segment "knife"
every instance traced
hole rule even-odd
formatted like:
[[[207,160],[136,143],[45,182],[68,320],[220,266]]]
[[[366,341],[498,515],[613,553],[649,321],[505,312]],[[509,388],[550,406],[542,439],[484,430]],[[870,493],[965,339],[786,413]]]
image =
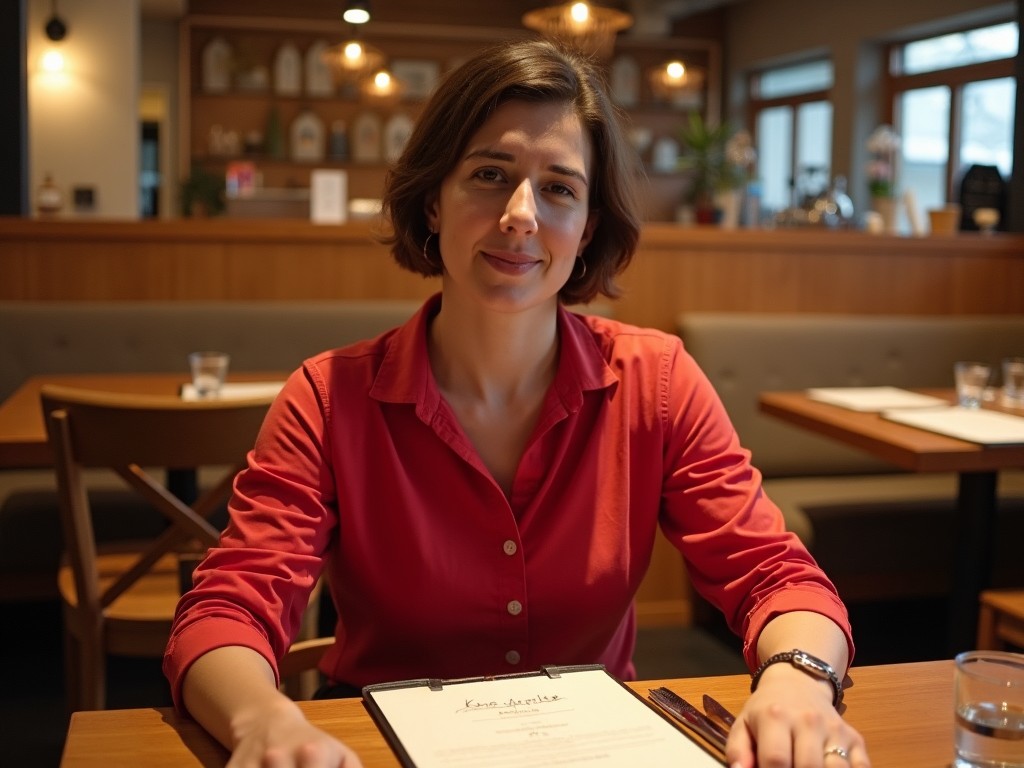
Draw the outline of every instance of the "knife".
[[[708,694],[704,694],[702,703],[705,711],[710,715],[719,719],[727,726],[731,728],[735,722],[735,716],[726,708]]]
[[[722,727],[691,704],[667,688],[662,687],[657,689],[649,689],[650,698],[659,706],[671,714],[678,720],[708,740],[720,750],[724,751],[727,734]]]

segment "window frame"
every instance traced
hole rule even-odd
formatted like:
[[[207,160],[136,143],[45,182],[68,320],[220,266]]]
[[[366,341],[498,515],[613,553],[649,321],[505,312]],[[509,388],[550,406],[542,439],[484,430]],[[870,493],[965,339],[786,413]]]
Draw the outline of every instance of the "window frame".
[[[963,102],[963,91],[967,85],[982,81],[1015,77],[1015,57],[967,64],[915,74],[906,74],[901,71],[902,52],[906,45],[940,36],[934,33],[889,43],[885,48],[886,65],[882,93],[883,102],[881,108],[882,122],[893,125],[902,136],[901,117],[899,110],[900,97],[905,92],[924,88],[945,86],[950,89],[950,102],[948,132],[948,157],[946,165],[946,200],[953,200],[956,192],[956,184],[961,163],[960,155]],[[993,26],[1001,22],[979,25],[975,24],[943,33],[952,34]]]
[[[798,179],[798,164],[799,129],[797,117],[800,107],[806,104],[821,102],[828,102],[834,108],[833,98],[834,78],[832,87],[782,96],[764,97],[760,96],[760,80],[766,72],[797,65],[823,61],[833,62],[830,56],[818,55],[797,61],[793,61],[762,67],[748,73],[747,82],[748,129],[756,147],[759,141],[758,126],[760,113],[768,109],[786,107],[791,110],[793,118],[793,129],[790,138],[790,155],[791,159],[789,183],[791,187]]]

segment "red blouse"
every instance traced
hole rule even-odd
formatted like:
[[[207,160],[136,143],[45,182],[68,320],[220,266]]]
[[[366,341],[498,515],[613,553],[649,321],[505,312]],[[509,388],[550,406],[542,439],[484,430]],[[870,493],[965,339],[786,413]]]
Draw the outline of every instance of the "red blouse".
[[[732,628],[744,637],[747,663],[756,667],[756,639],[764,624],[780,612],[805,609],[827,615],[843,628],[853,653],[846,612],[833,587],[770,502],[715,392],[675,335],[559,310],[559,367],[517,470],[509,499],[495,483],[438,390],[427,357],[427,328],[441,301],[436,295],[406,324],[377,338],[315,356],[294,373],[271,408],[245,470],[237,477],[229,527],[196,572],[195,588],[181,599],[163,665],[178,703],[182,676],[197,657],[223,645],[255,648],[274,666],[295,633],[311,587],[323,571],[338,611],[337,642],[321,666],[329,679],[359,685],[396,679],[485,675],[536,669],[545,664],[602,663],[620,679],[634,678],[634,595],[647,569],[658,526],[685,557],[693,587],[723,611]]]

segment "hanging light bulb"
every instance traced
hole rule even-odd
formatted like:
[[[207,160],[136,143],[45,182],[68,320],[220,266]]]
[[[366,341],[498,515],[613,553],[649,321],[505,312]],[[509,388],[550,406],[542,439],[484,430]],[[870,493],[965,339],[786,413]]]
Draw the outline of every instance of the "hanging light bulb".
[[[681,60],[672,60],[651,71],[650,78],[652,91],[658,98],[671,101],[686,100],[699,92],[704,82],[704,72],[701,68],[684,64]]]
[[[323,57],[340,85],[360,80],[368,73],[379,68],[383,65],[385,58],[381,51],[357,39],[353,39],[328,48]]]
[[[528,11],[522,18],[523,25],[538,32],[544,36],[573,46],[585,53],[603,58],[610,56],[618,32],[631,26],[634,18],[628,13],[583,2],[570,2],[563,4]]]
[[[364,94],[369,97],[381,100],[392,100],[397,99],[401,92],[401,84],[387,69],[380,69],[364,82],[363,89]]]

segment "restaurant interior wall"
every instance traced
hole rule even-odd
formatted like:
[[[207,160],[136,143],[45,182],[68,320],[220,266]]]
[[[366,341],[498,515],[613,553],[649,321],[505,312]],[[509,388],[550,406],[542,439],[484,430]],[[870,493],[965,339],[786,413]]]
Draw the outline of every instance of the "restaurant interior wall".
[[[67,26],[67,36],[56,44],[48,39],[43,30],[54,9],[52,0],[29,0],[26,21],[28,85],[28,180],[30,196],[50,173],[64,194],[64,210],[72,209],[71,198],[73,187],[90,187],[95,191],[93,208],[82,213],[97,217],[132,219],[138,216],[138,135],[137,106],[139,91],[139,0],[61,0],[58,13]],[[57,73],[44,72],[40,63],[45,51],[59,48],[64,58],[64,71]]]
[[[745,115],[746,74],[764,67],[824,54],[832,58],[835,79],[831,94],[833,110],[832,173],[848,176],[850,193],[858,210],[867,209],[869,200],[865,171],[867,163],[866,140],[880,121],[886,95],[880,85],[884,76],[883,45],[888,42],[914,36],[958,30],[969,26],[1018,18],[1017,3],[975,0],[861,0],[856,3],[812,3],[805,0],[750,0],[730,5],[726,10],[724,66],[728,96],[727,113],[740,121]],[[1016,116],[1017,134],[1024,119],[1019,112]]]
[[[164,18],[159,25],[139,24],[141,11],[152,5],[145,0],[110,0],[101,4],[82,0],[65,0],[59,6],[72,31],[64,42],[69,53],[87,44],[90,52],[101,51],[88,75],[87,101],[74,104],[74,120],[56,120],[71,109],[70,99],[40,102],[42,95],[31,78],[31,65],[44,38],[42,28],[53,7],[48,0],[26,0],[30,73],[29,184],[31,195],[49,170],[66,186],[82,183],[97,186],[97,206],[87,215],[116,218],[137,216],[138,97],[139,83],[156,83],[176,94],[168,53],[159,40],[175,22]],[[855,4],[815,4],[800,0],[750,0],[726,5],[717,11],[675,20],[671,30],[674,35],[706,35],[720,32],[725,38],[724,69],[730,116],[743,118],[743,74],[752,68],[805,55],[810,51],[830,51],[836,64],[835,127],[832,168],[850,177],[850,189],[858,203],[864,205],[863,145],[879,114],[878,61],[882,43],[907,32],[946,28],[984,19],[1003,18],[1014,13],[1014,3],[971,0],[910,0],[897,4],[876,0]],[[530,0],[487,6],[486,10],[450,0],[425,6],[410,0],[383,3],[374,18],[395,23],[438,23],[519,26],[521,11],[536,4]],[[280,2],[229,0],[182,0],[179,6],[193,13],[280,13]],[[326,17],[337,12],[334,0],[299,0],[289,4],[289,13]],[[162,198],[173,206],[177,195],[166,192]],[[169,146],[177,146],[177,136],[168,136]],[[867,72],[873,60],[875,72]]]

